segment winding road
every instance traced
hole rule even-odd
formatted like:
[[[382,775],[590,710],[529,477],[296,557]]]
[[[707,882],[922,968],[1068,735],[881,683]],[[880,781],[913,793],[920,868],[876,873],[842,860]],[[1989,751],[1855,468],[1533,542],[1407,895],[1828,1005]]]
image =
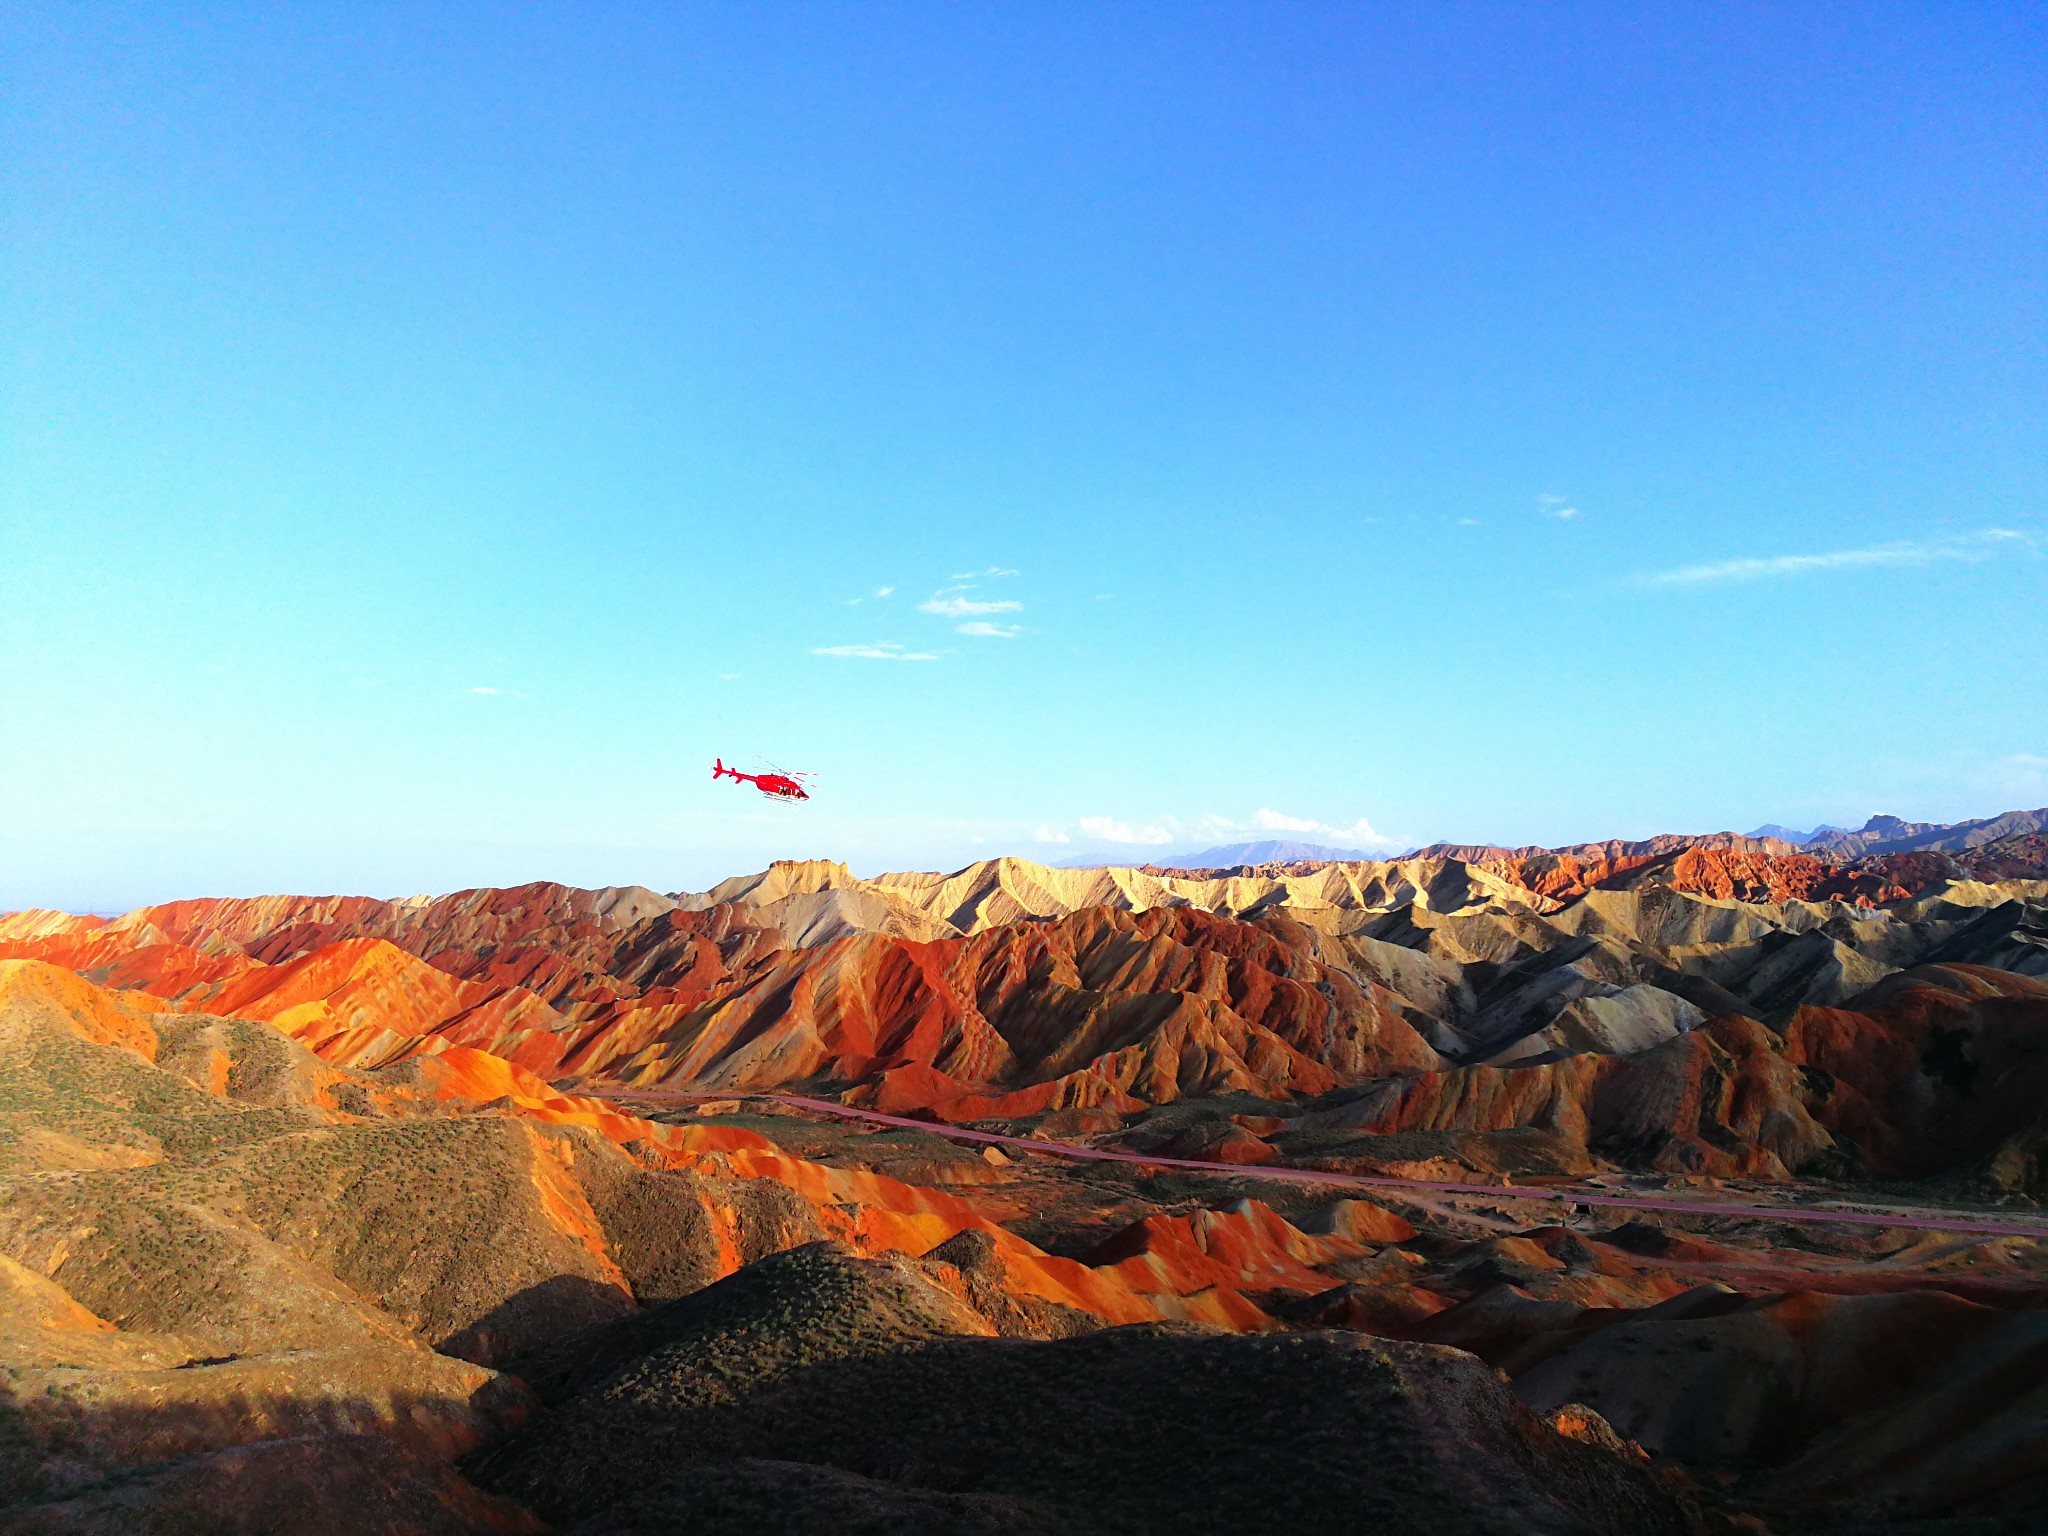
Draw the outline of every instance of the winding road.
[[[1233,1178],[1513,1200],[1549,1202],[1570,1207],[1581,1206],[1796,1222],[1863,1225],[1962,1234],[2048,1240],[2048,1218],[1985,1220],[1927,1207],[1874,1207],[1865,1201],[1863,1209],[1823,1209],[1766,1202],[1659,1198],[1569,1186],[1469,1184],[1186,1159],[1083,1146],[977,1130],[846,1106],[832,1101],[781,1093],[584,1087],[574,1095],[628,1104],[721,1100],[766,1101],[837,1118],[912,1130],[965,1142],[1078,1161],[1122,1163],[1227,1176]]]

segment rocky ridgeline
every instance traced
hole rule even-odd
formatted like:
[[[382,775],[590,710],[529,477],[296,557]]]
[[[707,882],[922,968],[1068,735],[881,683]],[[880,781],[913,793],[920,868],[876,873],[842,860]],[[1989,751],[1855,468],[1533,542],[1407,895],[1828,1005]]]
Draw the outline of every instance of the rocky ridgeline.
[[[1590,867],[1568,852],[1477,864],[1441,859],[1327,867],[1301,877],[1190,879],[990,861],[955,874],[858,880],[834,863],[783,864],[694,898],[540,885],[403,901],[287,897],[170,903],[111,921],[35,913],[0,919],[0,954],[59,963],[102,985],[147,992],[179,1010],[271,1022],[333,1061],[374,1068],[448,1043],[491,1053],[545,1078],[828,1093],[876,1108],[966,1120],[1083,1110],[1126,1116],[1183,1098],[1246,1093],[1321,1114],[1323,1098],[1393,1081],[1443,1084],[1461,1106],[1402,1122],[1407,1128],[1482,1133],[1537,1126],[1517,1097],[1471,1086],[1551,1078],[1561,1157],[1614,1156],[1668,1169],[1787,1171],[1794,1142],[1813,1165],[1888,1172],[1893,1138],[1846,1123],[1774,1148],[1716,1111],[1665,1138],[1615,1130],[1624,1085],[1681,1106],[1700,1072],[1765,1095],[1756,1126],[1828,1125],[1846,1114],[1825,1085],[1844,1075],[1809,1049],[1820,1011],[1861,1022],[1836,1025],[1894,1065],[1866,1120],[1888,1123],[1955,1093],[1979,1054],[1980,1018],[2033,1009],[2048,965],[2048,882],[1949,877],[2028,863],[2039,837],[2029,832],[1962,851],[1880,856],[1946,864],[1914,895],[1875,904],[1771,894],[1817,860],[1731,848],[1615,854]],[[1965,1064],[1949,1072],[1888,1046],[1905,1018],[1943,1014]],[[1762,1040],[1786,1070],[1747,1078],[1714,1055],[1737,1038]],[[2008,1169],[2026,1156],[1974,1147],[1969,1156]],[[1994,1116],[2001,1138],[2025,1131]]]

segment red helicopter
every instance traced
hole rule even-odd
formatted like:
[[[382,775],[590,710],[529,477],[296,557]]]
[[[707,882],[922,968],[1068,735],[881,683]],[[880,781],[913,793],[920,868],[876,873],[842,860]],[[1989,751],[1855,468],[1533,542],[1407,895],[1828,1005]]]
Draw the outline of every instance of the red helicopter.
[[[751,783],[762,793],[773,798],[796,801],[808,800],[810,796],[804,785],[811,775],[804,773],[784,773],[780,771],[756,774],[745,773],[727,766],[720,759],[715,761],[713,773],[714,780],[728,776],[740,782]]]

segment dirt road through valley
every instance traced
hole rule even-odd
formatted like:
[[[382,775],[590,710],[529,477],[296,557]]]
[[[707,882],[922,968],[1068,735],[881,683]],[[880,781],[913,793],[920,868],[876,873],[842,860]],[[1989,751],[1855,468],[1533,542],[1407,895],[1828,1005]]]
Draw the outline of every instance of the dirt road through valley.
[[[620,1103],[701,1102],[707,1100],[765,1101],[837,1118],[912,1130],[965,1142],[1080,1161],[1123,1163],[1223,1175],[1235,1178],[1436,1194],[1712,1216],[1890,1227],[1961,1234],[2048,1239],[2048,1217],[1987,1219],[1930,1207],[1892,1207],[1864,1201],[1855,1209],[1795,1205],[1777,1202],[1644,1196],[1578,1185],[1467,1184],[1256,1165],[1242,1165],[1135,1153],[984,1131],[855,1108],[827,1100],[777,1093],[584,1087],[576,1095]]]

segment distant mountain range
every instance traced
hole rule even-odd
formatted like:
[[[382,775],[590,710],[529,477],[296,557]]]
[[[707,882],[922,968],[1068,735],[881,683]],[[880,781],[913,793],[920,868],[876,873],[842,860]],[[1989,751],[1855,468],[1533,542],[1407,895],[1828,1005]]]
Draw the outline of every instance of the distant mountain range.
[[[1437,843],[1396,854],[1367,852],[1289,840],[1269,840],[1214,846],[1190,853],[1154,854],[1135,866],[1164,870],[1208,870],[1246,866],[1361,861],[1392,858],[1441,857],[1473,862],[1564,853],[1583,859],[1662,855],[1685,847],[1752,852],[1782,852],[1791,847],[1833,863],[1892,854],[1967,851],[2013,836],[2048,833],[2048,807],[1950,823],[1910,822],[1891,815],[1873,815],[1860,830],[1824,824],[1807,831],[1768,822],[1749,833],[1669,834],[1641,841],[1615,840],[1556,848]],[[1074,857],[1053,867],[1069,869],[1132,867],[1131,849],[1111,854]]]
[[[1955,852],[1975,848],[2013,835],[2048,832],[2048,807],[2029,811],[2009,811],[1995,816],[1949,824],[1909,822],[1892,815],[1873,815],[1859,831],[1824,824],[1807,833],[1769,823],[1749,835],[1755,838],[1774,838],[1823,856],[1839,859],[1912,852]]]
[[[1774,823],[1767,823],[1753,830],[1748,836],[1755,839],[1772,839],[1796,846],[1803,846],[1826,834],[1845,832],[1849,829],[1824,824],[1809,831],[1798,830]]]
[[[1811,846],[1837,858],[1912,852],[1955,852],[1974,848],[2015,835],[2048,832],[2048,808],[2013,812],[1951,824],[1911,823],[1889,815],[1873,816],[1859,832],[1828,830],[1824,836],[1817,836]]]

